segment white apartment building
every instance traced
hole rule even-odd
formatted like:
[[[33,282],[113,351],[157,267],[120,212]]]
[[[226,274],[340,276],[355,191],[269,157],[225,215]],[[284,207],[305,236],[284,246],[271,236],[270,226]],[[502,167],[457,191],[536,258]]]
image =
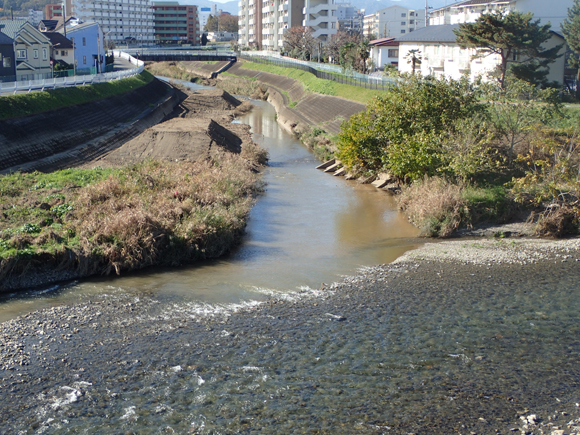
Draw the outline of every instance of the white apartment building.
[[[242,46],[254,46],[260,49],[277,51],[283,48],[285,32],[290,28],[299,26],[310,27],[313,32],[313,36],[324,42],[337,32],[337,18],[336,14],[337,6],[332,0],[239,0],[239,36],[238,43]]]
[[[333,35],[337,33],[338,27],[337,9],[338,7],[334,0],[305,0],[305,5],[303,11],[304,18],[303,23],[303,27],[310,27],[313,32],[313,36],[322,42],[326,42]]]
[[[207,21],[210,15],[215,16],[217,16],[218,12],[216,3],[210,7],[200,7],[198,11],[198,16],[200,24],[200,30],[202,33],[207,23]]]
[[[414,10],[399,6],[393,6],[379,10],[373,14],[364,16],[363,33],[365,37],[373,37],[380,38],[397,37],[414,31],[425,26],[425,10]]]
[[[499,11],[507,12],[513,10],[525,13],[532,12],[535,20],[539,19],[542,24],[550,23],[553,31],[560,32],[560,25],[567,16],[567,9],[573,5],[571,0],[470,0],[466,1],[461,1],[432,11],[429,15],[429,25],[458,24],[476,21],[481,14]]]
[[[154,18],[151,0],[66,0],[66,15],[75,17],[85,22],[95,22],[100,25],[105,35],[105,40],[117,43],[125,43],[131,39],[146,44],[155,42],[154,31]]]

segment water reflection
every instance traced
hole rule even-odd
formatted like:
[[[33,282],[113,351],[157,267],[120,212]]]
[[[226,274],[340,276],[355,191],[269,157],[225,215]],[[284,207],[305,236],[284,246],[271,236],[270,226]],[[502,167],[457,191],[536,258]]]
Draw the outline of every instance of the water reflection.
[[[238,121],[251,125],[256,140],[270,152],[270,165],[265,171],[266,191],[252,210],[242,245],[227,258],[178,269],[152,269],[119,277],[97,277],[62,288],[51,294],[39,294],[27,299],[11,299],[0,304],[0,321],[45,306],[71,303],[83,298],[89,298],[113,292],[127,292],[152,295],[162,301],[172,302],[198,300],[213,303],[265,298],[257,289],[292,291],[302,286],[318,287],[322,282],[335,282],[341,275],[354,273],[360,266],[390,262],[417,244],[416,231],[396,209],[392,199],[386,192],[377,192],[374,187],[346,181],[314,169],[318,163],[309,151],[277,124],[275,111],[268,103],[255,102],[256,108]]]

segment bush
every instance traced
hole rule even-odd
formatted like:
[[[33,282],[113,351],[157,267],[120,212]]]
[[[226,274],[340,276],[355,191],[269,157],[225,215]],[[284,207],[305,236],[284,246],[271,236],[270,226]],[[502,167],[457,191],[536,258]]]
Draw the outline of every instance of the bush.
[[[448,134],[455,132],[459,121],[471,118],[484,111],[484,106],[477,101],[477,95],[466,81],[459,81],[431,78],[407,77],[384,94],[373,99],[367,106],[367,110],[354,116],[343,124],[338,143],[339,150],[337,156],[348,168],[360,167],[369,172],[388,172],[401,179],[418,180],[427,175],[432,176],[443,170],[447,171],[448,159],[441,145]]]

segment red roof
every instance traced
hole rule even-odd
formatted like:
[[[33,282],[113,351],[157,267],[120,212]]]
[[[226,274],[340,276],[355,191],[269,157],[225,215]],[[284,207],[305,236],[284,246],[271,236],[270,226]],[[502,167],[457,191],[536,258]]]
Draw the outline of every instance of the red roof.
[[[370,45],[379,47],[390,46],[399,46],[399,42],[394,39],[396,38],[392,37],[388,37],[390,38],[384,38],[373,40],[369,42]]]

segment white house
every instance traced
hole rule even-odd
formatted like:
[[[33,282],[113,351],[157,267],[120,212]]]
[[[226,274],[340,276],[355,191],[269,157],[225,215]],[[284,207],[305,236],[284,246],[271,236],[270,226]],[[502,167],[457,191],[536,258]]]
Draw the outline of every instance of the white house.
[[[386,65],[390,65],[397,66],[399,63],[399,43],[396,39],[391,37],[392,38],[383,38],[370,41],[370,56],[373,66],[377,69],[382,69]]]
[[[453,30],[458,28],[459,24],[429,26],[398,38],[399,46],[399,72],[412,73],[412,64],[408,62],[407,55],[412,50],[419,50],[422,58],[422,63],[416,67],[415,73],[419,73],[425,76],[429,75],[442,76],[449,78],[458,79],[465,75],[472,81],[481,76],[485,79],[487,74],[495,69],[500,63],[500,57],[495,54],[475,57],[477,50],[472,48],[464,49],[457,44]],[[563,84],[565,64],[564,56],[562,56],[551,64],[547,80]],[[552,37],[542,48],[548,49],[564,42],[564,38],[556,32],[552,32]],[[564,54],[565,46],[560,53]]]
[[[560,25],[567,16],[567,9],[572,6],[572,0],[470,0],[463,0],[452,4],[432,11],[429,15],[429,24],[433,25],[456,24],[470,22],[474,22],[481,14],[499,11],[507,12],[513,10],[525,13],[532,12],[535,20],[539,19],[542,24],[551,23],[551,29],[557,32],[560,31]]]

